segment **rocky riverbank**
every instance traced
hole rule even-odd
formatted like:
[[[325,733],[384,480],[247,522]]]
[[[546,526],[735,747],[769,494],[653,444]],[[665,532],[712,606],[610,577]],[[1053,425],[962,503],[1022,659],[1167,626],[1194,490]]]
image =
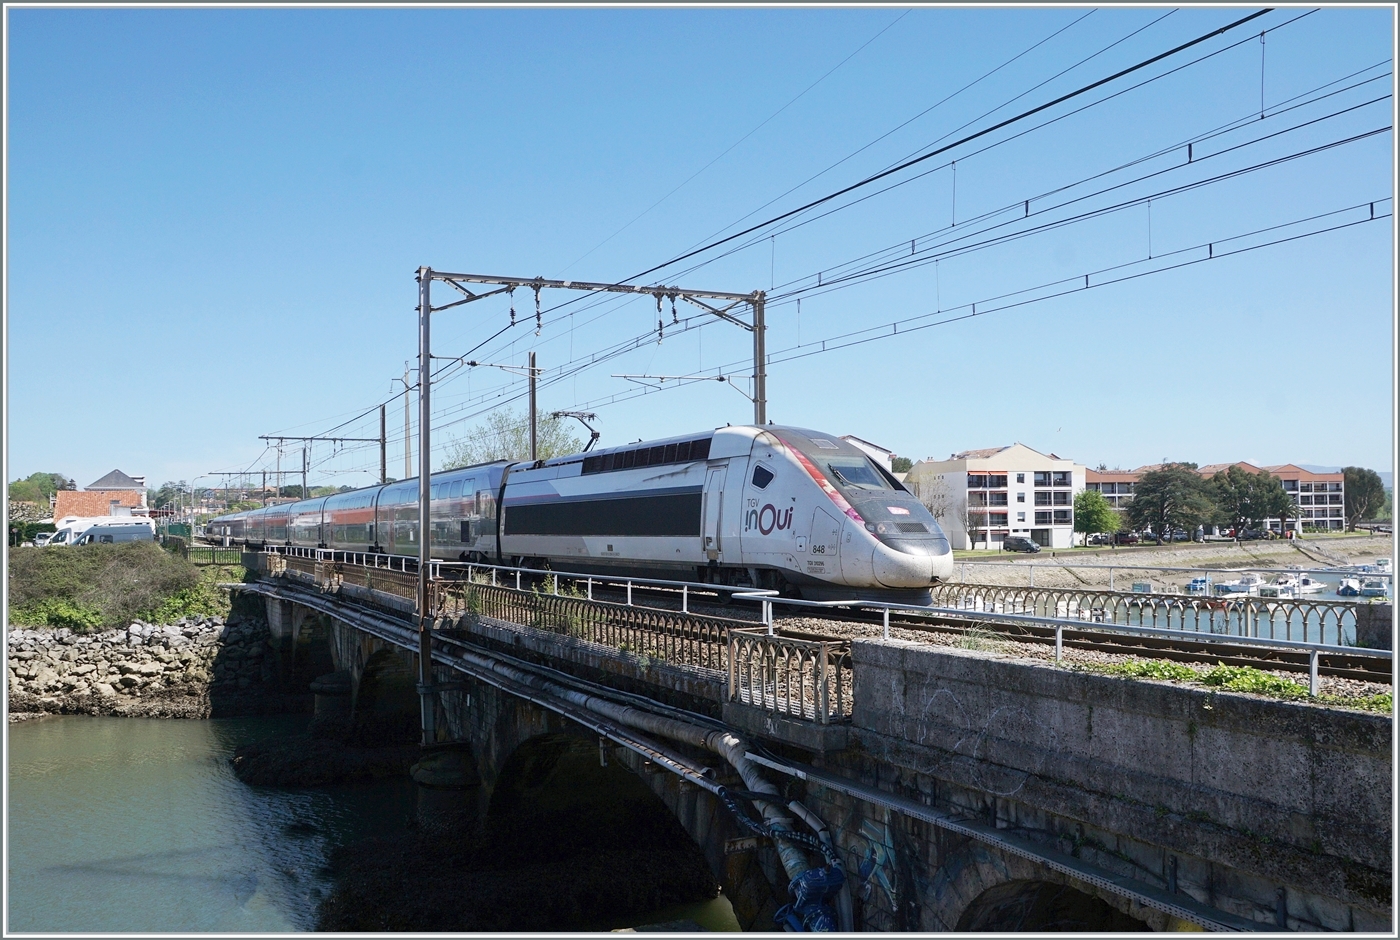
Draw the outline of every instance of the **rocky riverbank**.
[[[291,694],[279,689],[267,624],[256,617],[234,614],[226,620],[216,617],[185,619],[164,626],[135,622],[124,629],[84,634],[65,629],[10,629],[7,647],[8,710],[11,721],[47,714],[77,714],[136,717],[199,718],[304,712],[312,708],[310,694]]]

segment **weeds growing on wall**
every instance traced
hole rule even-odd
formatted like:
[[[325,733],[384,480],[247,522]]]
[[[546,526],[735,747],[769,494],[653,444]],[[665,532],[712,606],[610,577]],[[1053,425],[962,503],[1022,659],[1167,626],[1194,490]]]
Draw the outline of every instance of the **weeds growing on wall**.
[[[1321,704],[1334,705],[1388,714],[1393,711],[1393,695],[1389,692],[1368,696],[1321,695],[1311,698],[1307,685],[1257,668],[1245,666],[1228,666],[1222,663],[1210,668],[1193,668],[1189,665],[1163,660],[1134,659],[1112,664],[1078,664],[1073,668],[1126,678],[1142,678],[1194,683],[1227,691],[1259,694],[1286,700],[1308,700]]]
[[[165,624],[186,616],[225,616],[230,606],[226,592],[216,586],[220,581],[237,580],[242,570],[227,566],[210,567],[203,572],[193,564],[147,541],[122,544],[20,549],[11,552],[8,573],[10,622],[16,625],[71,629],[79,633],[121,627],[137,620]]]

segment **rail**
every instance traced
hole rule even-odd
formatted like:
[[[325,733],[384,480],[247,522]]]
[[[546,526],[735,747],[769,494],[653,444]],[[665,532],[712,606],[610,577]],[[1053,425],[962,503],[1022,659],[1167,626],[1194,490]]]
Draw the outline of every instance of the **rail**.
[[[809,640],[769,633],[767,628],[731,628],[728,640],[728,700],[784,717],[827,724],[849,720],[852,708],[853,674],[849,640]]]
[[[1195,640],[1218,640],[1262,648],[1284,648],[1333,652],[1344,649],[1353,654],[1390,659],[1390,652],[1351,647],[1355,629],[1355,606],[1346,602],[1227,596],[1158,595],[1082,590],[1033,589],[1055,595],[1054,606],[1033,604],[1027,588],[956,584],[934,585],[935,591],[963,591],[956,601],[928,606],[856,599],[815,601],[779,597],[777,591],[663,579],[633,578],[474,563],[433,561],[428,572],[432,581],[489,579],[492,584],[526,589],[526,579],[552,581],[554,593],[566,578],[591,601],[594,587],[604,583],[627,591],[626,607],[670,613],[673,609],[635,604],[631,589],[636,585],[669,587],[680,594],[682,613],[687,613],[691,591],[728,593],[735,599],[757,602],[762,626],[774,636],[773,605],[817,610],[824,608],[860,608],[884,611],[887,638],[890,611],[905,611],[936,617],[1014,624],[1020,622],[1080,631],[1092,630]],[[268,546],[268,552],[285,559],[296,558],[352,564],[362,561],[378,570],[397,571],[413,577],[402,579],[401,597],[416,598],[416,561],[402,557],[287,546]],[[1093,603],[1099,596],[1116,599],[1111,603]]]

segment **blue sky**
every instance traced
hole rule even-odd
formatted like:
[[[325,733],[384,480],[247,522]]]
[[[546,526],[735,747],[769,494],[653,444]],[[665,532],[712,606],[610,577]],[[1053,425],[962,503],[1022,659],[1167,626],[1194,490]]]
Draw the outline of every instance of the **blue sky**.
[[[416,348],[415,268],[607,281],[627,278],[701,244],[845,186],[909,157],[1057,97],[1246,15],[1256,8],[808,9],[19,9],[7,8],[7,478],[59,470],[86,484],[114,467],[159,481],[274,464],[259,434],[319,435],[387,399]],[[886,180],[898,186],[787,230],[763,229],[744,251],[708,253],[647,278],[709,291],[769,290],[769,415],[775,421],[858,435],[916,459],[1017,441],[1089,464],[1129,467],[1164,459],[1393,467],[1393,223],[1389,216],[1393,189],[1392,9],[1287,8]],[[612,374],[748,373],[749,334],[719,321],[656,341],[653,301],[546,293],[539,337],[529,291],[514,296],[521,324],[471,355],[516,364],[535,348],[545,370],[542,409],[594,408],[605,445],[752,420],[749,401],[713,381],[628,399],[638,387]],[[525,388],[508,372],[459,369],[434,389],[437,451]],[[504,297],[434,315],[435,356],[462,356],[510,322]],[[824,293],[811,288],[843,263],[914,240],[921,265]],[[313,448],[311,482],[363,485],[378,471],[377,447]],[[995,296],[1140,272],[1299,234],[1291,241],[1002,310]],[[814,356],[822,340],[928,314],[946,324]],[[566,375],[560,367],[637,336],[644,341],[628,355]],[[390,474],[402,473],[402,399],[389,405]],[[1094,209],[1114,210],[991,246],[984,241]],[[367,438],[378,433],[377,411],[333,433]],[[1180,143],[1241,120],[1243,124],[1193,145],[1191,166]],[[1131,91],[1123,89],[1211,53],[1218,53]],[[1154,158],[1086,184],[1085,179],[1162,151]]]

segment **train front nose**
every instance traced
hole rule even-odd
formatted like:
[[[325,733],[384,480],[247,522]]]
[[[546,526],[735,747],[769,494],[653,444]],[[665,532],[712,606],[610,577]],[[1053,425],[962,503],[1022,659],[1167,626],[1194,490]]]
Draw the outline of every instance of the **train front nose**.
[[[951,576],[953,567],[951,550],[946,538],[929,538],[917,540],[887,539],[877,542],[873,548],[872,565],[874,576],[881,585],[893,588],[925,587],[934,581]]]

